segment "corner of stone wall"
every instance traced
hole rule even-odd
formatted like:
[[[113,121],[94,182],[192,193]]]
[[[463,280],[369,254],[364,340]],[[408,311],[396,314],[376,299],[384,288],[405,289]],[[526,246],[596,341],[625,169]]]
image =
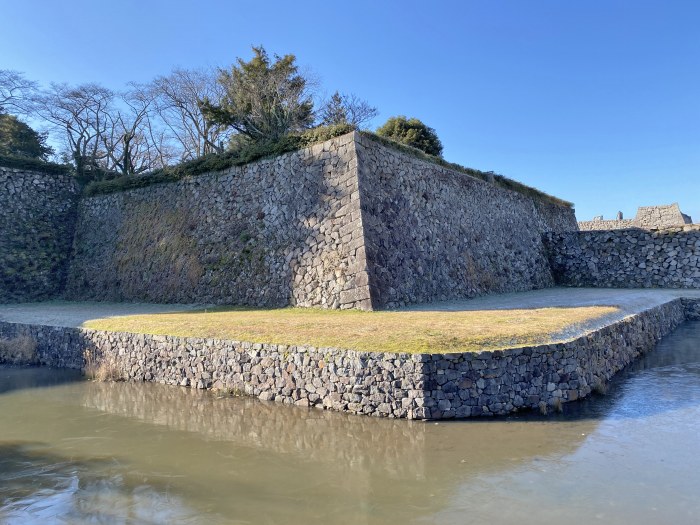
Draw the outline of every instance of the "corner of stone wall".
[[[354,131],[340,138],[340,144],[347,144],[353,157],[350,161],[349,166],[350,175],[349,180],[351,195],[349,206],[350,221],[343,227],[347,229],[346,235],[351,235],[351,239],[346,243],[349,251],[348,256],[349,260],[348,275],[344,290],[340,292],[340,309],[347,309],[353,308],[364,310],[373,310],[375,306],[370,289],[370,275],[366,250],[366,238],[362,207],[362,194],[359,173],[358,143],[362,138],[358,132]]]

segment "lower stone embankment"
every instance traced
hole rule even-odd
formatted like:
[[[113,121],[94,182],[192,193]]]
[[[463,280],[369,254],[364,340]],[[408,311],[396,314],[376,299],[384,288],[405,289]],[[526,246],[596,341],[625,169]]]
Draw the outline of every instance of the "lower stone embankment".
[[[378,416],[415,419],[440,419],[502,414],[529,408],[548,409],[583,397],[652,347],[687,318],[700,319],[700,301],[696,299],[673,299],[567,342],[481,353],[439,354],[395,354],[359,352],[330,348],[321,349],[206,339],[108,332],[68,327],[54,327],[0,322],[0,340],[28,336],[36,340],[38,360],[45,366],[83,368],[86,354],[94,364],[106,363],[125,379],[135,381],[150,381],[197,388],[216,388],[284,403]]]

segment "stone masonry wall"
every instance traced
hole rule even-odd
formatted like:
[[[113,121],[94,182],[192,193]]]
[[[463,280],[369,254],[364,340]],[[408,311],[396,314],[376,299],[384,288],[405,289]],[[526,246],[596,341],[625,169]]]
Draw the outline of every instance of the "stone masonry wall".
[[[543,232],[578,230],[572,208],[550,204],[388,148],[363,135],[358,135],[357,148],[365,244],[374,307],[393,307],[411,303],[469,297],[491,293],[513,292],[552,286],[553,281],[541,239]]]
[[[628,230],[554,233],[545,235],[545,244],[548,249],[551,267],[557,284],[567,286],[626,288],[700,288],[700,226],[687,226],[660,231]]]
[[[548,287],[553,283],[541,240],[542,232],[577,229],[572,209],[526,196],[388,148],[358,133],[352,133],[310,148],[271,159],[177,182],[83,199],[81,203],[66,297],[74,299],[285,306],[289,305],[368,309],[443,299]]]
[[[443,354],[396,354],[359,352],[330,348],[313,348],[205,339],[106,332],[76,328],[51,327],[0,322],[0,339],[11,340],[19,336],[29,336],[36,341],[39,360],[43,365],[76,368],[83,367],[86,351],[91,355],[93,363],[109,362],[129,381],[149,381],[198,388],[217,388],[297,406],[316,407],[367,415],[415,419],[441,419],[503,414],[523,409],[545,409],[584,397],[641,354],[651,350],[660,339],[688,317],[698,318],[698,301],[675,299],[568,342],[492,352]]]
[[[63,174],[51,174],[12,168],[0,167],[0,303],[42,300],[56,297],[64,284],[75,220],[75,210],[78,199],[78,189],[72,176]]]
[[[260,306],[317,306],[333,308],[370,308],[353,136],[346,135],[300,151],[211,174],[180,181],[84,199],[80,204],[74,254],[65,295],[72,299],[193,303],[242,304]]]
[[[638,208],[636,215],[634,219],[626,219],[604,220],[598,218],[591,221],[582,221],[578,223],[580,231],[609,230],[633,228],[650,229],[665,229],[687,225],[692,223],[691,217],[681,212],[678,202],[670,205],[644,206]]]

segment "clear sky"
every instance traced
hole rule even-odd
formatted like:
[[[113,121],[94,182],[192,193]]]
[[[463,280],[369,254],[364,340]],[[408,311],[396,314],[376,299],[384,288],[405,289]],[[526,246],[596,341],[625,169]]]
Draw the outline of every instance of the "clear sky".
[[[482,170],[493,170],[575,203],[579,220],[603,213],[609,219],[619,210],[631,217],[637,206],[677,202],[700,223],[700,2],[696,0],[597,0],[369,1],[240,1],[200,2],[141,0],[98,1],[0,0],[0,68],[23,71],[30,80],[78,83],[93,81],[118,90],[129,81],[145,82],[176,67],[227,66],[237,57],[250,58],[250,45],[261,44],[274,54],[295,53],[299,63],[313,72],[329,95],[336,89],[362,97],[381,110],[373,128],[395,114],[418,117],[436,130],[445,147],[445,159]]]

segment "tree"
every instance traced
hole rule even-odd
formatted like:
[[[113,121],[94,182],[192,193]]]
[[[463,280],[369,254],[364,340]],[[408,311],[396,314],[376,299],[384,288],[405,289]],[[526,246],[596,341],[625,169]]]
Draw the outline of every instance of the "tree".
[[[307,87],[307,79],[298,72],[294,55],[289,54],[282,57],[275,55],[273,63],[263,47],[253,47],[254,56],[248,63],[238,57],[237,64],[233,65],[230,72],[221,70],[218,80],[224,92],[220,100],[216,104],[206,97],[201,104],[204,115],[215,123],[227,126],[257,142],[274,141],[291,132],[306,129],[313,124],[313,103]]]
[[[36,82],[25,79],[23,74],[19,72],[10,70],[0,70],[0,113],[7,112],[11,109],[15,113],[26,114],[32,96],[35,92],[37,87]]]
[[[168,144],[163,131],[158,128],[153,121],[154,111],[154,100],[150,90],[140,85],[131,83],[129,91],[119,94],[120,104],[105,114],[109,123],[102,137],[104,149],[107,155],[103,165],[107,170],[125,175],[135,175],[166,166],[175,156]]]
[[[98,84],[86,84],[74,87],[66,84],[52,84],[50,89],[37,95],[34,100],[34,107],[36,114],[51,124],[60,132],[69,157],[75,164],[77,177],[82,183],[97,178],[104,172],[109,154],[105,146],[110,124],[110,113],[113,109],[114,93]]]
[[[227,126],[215,123],[204,115],[200,101],[205,100],[221,100],[224,96],[223,87],[218,81],[214,70],[204,69],[176,69],[166,76],[160,76],[150,83],[149,88],[155,104],[155,110],[181,149],[181,160],[190,160],[211,153],[219,153],[223,151],[223,145],[228,139]]]
[[[376,130],[377,135],[388,138],[407,145],[421,150],[431,155],[438,156],[442,155],[443,146],[434,129],[429,127],[418,119],[414,118],[407,119],[405,116],[392,117],[382,126]]]
[[[378,115],[378,111],[376,107],[371,106],[365,101],[360,99],[354,95],[350,95],[340,94],[337,90],[330,99],[324,104],[319,113],[321,125],[332,125],[349,124],[356,128],[362,128],[363,125]]]
[[[0,154],[17,156],[47,160],[47,157],[53,153],[53,149],[46,144],[47,135],[39,133],[13,115],[5,114],[0,114]]]

